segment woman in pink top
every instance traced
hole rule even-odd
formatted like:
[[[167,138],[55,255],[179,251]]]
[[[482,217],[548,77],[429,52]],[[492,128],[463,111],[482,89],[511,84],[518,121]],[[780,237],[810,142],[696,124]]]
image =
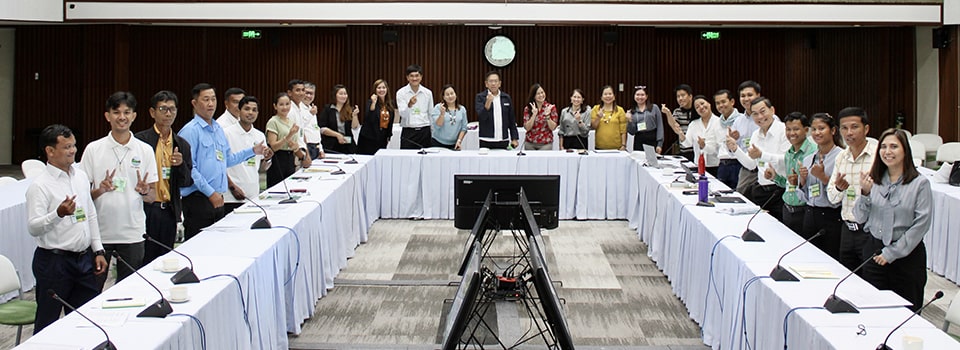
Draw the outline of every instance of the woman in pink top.
[[[523,120],[523,126],[526,131],[525,136],[524,149],[537,150],[552,150],[554,137],[552,132],[557,128],[559,119],[556,106],[546,101],[546,92],[538,82],[531,86],[527,105],[524,109]]]

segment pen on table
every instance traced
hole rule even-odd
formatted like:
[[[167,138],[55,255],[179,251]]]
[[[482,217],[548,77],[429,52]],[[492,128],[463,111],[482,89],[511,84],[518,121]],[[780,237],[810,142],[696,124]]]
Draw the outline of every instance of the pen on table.
[[[129,301],[133,299],[132,297],[127,297],[125,298],[120,298],[108,299],[105,301],[109,302],[124,301]]]

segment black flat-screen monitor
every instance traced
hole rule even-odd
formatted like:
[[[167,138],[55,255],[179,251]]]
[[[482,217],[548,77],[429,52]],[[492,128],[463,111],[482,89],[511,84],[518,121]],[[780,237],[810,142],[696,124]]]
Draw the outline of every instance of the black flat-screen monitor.
[[[547,274],[545,261],[536,241],[533,237],[528,237],[530,259],[533,276],[533,283],[535,288],[551,331],[559,347],[564,350],[570,349],[574,349],[574,346],[557,293],[548,274]]]
[[[519,201],[520,203],[522,218],[524,224],[522,228],[528,238],[529,243],[528,247],[531,259],[536,259],[535,255],[539,257],[540,264],[549,274],[549,271],[545,262],[546,260],[543,254],[545,251],[545,247],[539,227],[535,221],[535,217],[526,196],[525,190],[521,189]]]
[[[469,263],[464,273],[447,317],[443,339],[442,349],[447,350],[452,350],[457,348],[460,343],[463,334],[469,323],[475,307],[481,286],[480,257],[479,246],[473,247]]]
[[[482,253],[483,246],[482,242],[483,242],[488,225],[488,221],[489,217],[493,194],[489,191],[474,224],[470,234],[465,244],[463,251],[463,258],[460,266],[458,270],[458,275],[463,276],[469,262],[471,261],[473,252],[475,247],[480,247],[479,251]]]
[[[519,200],[520,187],[524,188],[539,227],[550,229],[556,228],[558,224],[560,185],[560,175],[469,175],[457,174],[455,178],[454,194],[455,198],[455,227],[461,229],[470,229],[474,224],[487,194],[492,190],[493,194],[493,207],[495,212],[493,216],[502,227],[508,227],[515,222],[517,217],[515,207]]]

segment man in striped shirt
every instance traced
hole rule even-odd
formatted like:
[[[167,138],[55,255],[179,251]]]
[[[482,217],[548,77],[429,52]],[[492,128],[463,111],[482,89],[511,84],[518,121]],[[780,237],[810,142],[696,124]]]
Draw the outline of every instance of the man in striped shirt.
[[[877,142],[866,138],[869,131],[869,122],[866,111],[859,107],[846,107],[838,113],[841,134],[848,147],[840,152],[836,159],[836,163],[827,188],[828,199],[833,203],[842,203],[841,217],[844,223],[841,229],[840,262],[850,270],[854,270],[861,262],[871,256],[870,252],[863,252],[864,243],[872,236],[867,232],[863,230],[863,222],[859,222],[854,215],[855,203],[861,194],[860,187],[860,174],[871,170],[877,147]]]

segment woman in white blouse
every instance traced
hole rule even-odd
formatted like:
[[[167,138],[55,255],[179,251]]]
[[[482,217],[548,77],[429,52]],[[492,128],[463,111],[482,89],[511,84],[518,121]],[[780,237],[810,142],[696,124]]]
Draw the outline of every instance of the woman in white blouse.
[[[718,118],[713,113],[711,105],[705,96],[701,95],[695,96],[693,105],[696,112],[696,119],[692,120],[689,125],[686,134],[682,131],[678,123],[670,123],[672,128],[679,138],[680,144],[684,147],[694,147],[694,161],[697,162],[702,154],[705,160],[706,170],[715,177],[719,162],[718,154],[720,141],[717,136],[721,127]]]

